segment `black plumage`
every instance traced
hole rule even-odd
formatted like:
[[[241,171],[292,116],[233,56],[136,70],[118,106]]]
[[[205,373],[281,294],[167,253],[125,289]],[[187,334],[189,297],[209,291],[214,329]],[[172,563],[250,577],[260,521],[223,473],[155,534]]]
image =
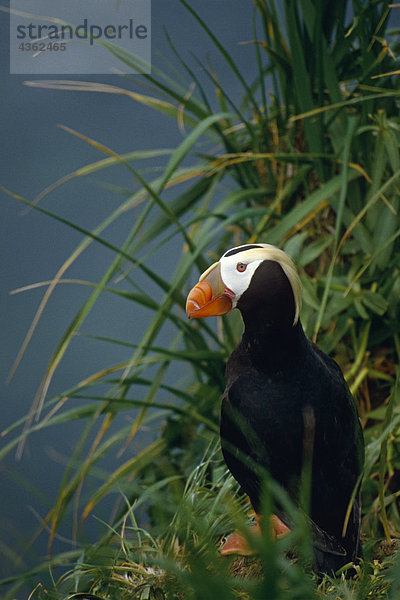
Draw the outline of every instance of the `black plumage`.
[[[296,319],[296,300],[292,284],[278,260],[266,260],[260,261],[247,288],[238,298],[236,306],[241,312],[245,327],[242,339],[229,358],[226,369],[226,388],[223,396],[220,425],[222,449],[228,468],[249,497],[256,513],[262,510],[261,499],[262,483],[258,467],[266,471],[284,488],[295,503],[299,504],[304,466],[308,462],[311,467],[310,504],[308,513],[312,530],[315,553],[315,569],[320,573],[333,573],[348,562],[356,560],[360,553],[360,502],[359,487],[364,455],[363,434],[354,402],[338,365],[306,337],[299,319]],[[275,509],[283,522],[290,527],[290,521],[278,504]],[[344,536],[343,531],[346,513],[353,497],[353,503]],[[241,257],[240,248],[234,260]]]

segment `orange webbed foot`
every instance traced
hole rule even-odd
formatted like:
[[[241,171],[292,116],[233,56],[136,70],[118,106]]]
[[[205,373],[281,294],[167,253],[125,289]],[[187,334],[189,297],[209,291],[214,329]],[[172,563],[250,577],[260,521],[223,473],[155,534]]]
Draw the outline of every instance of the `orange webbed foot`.
[[[227,556],[235,554],[243,556],[248,556],[253,554],[254,552],[249,546],[248,542],[245,536],[238,531],[234,531],[228,538],[227,541],[223,544],[219,550],[221,556]],[[272,538],[281,538],[288,534],[291,530],[276,515],[272,515],[270,519]],[[249,527],[250,534],[257,536],[261,535],[261,516],[255,513],[256,522]]]
[[[234,531],[228,538],[226,542],[221,546],[220,551],[221,556],[227,556],[231,555],[236,554],[243,556],[248,556],[254,553],[252,549],[249,546],[247,539],[238,531]],[[250,533],[254,535],[260,535],[261,532],[258,524],[256,523],[251,525],[249,529]]]
[[[270,519],[272,532],[272,536],[276,538],[281,538],[288,534],[290,530],[277,515],[271,515]]]

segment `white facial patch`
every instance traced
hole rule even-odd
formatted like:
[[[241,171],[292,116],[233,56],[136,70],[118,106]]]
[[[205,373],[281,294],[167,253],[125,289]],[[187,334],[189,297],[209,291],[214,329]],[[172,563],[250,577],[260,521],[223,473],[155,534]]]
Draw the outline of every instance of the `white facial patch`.
[[[236,295],[232,299],[232,308],[236,307],[238,301],[242,295],[248,288],[254,273],[258,266],[263,262],[261,259],[252,261],[250,262],[240,253],[227,257],[222,257],[220,261],[220,269],[221,277],[226,287]],[[244,270],[239,270],[238,265],[244,265],[246,266]]]
[[[236,295],[232,300],[232,308],[236,307],[237,303],[242,295],[249,287],[254,273],[258,266],[265,260],[272,260],[279,263],[287,277],[292,288],[295,304],[295,310],[294,323],[295,325],[299,317],[301,302],[301,292],[299,276],[293,263],[286,253],[272,245],[260,243],[253,246],[245,245],[227,251],[220,259],[220,274],[224,284]],[[238,251],[241,247],[243,250]],[[231,254],[235,250],[237,251]]]

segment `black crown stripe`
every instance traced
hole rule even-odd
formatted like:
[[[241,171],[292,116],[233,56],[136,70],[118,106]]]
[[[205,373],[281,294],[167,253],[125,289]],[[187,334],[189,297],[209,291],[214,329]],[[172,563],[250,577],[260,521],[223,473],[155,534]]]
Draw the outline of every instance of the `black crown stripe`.
[[[262,246],[253,244],[248,244],[250,245],[245,245],[241,247],[235,248],[226,252],[223,256],[224,257],[228,257],[236,254],[242,252],[255,248],[262,248]]]

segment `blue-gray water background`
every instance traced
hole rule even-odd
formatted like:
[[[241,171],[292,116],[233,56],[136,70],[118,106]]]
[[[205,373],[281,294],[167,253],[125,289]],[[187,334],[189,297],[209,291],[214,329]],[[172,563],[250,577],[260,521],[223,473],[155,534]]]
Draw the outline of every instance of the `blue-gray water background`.
[[[0,98],[1,144],[0,185],[31,201],[48,186],[81,166],[105,158],[101,153],[57,126],[62,124],[100,142],[118,153],[155,148],[173,148],[183,139],[177,123],[123,96],[35,89],[24,85],[26,79],[44,79],[39,76],[9,75],[8,15],[0,11],[2,92]],[[31,405],[51,355],[66,328],[87,296],[87,290],[73,285],[60,285],[52,297],[17,370],[10,383],[6,384],[8,375],[44,293],[45,287],[11,295],[11,291],[26,285],[51,279],[82,238],[77,232],[34,211],[26,212],[19,202],[1,192],[1,250],[0,329],[2,337],[0,368],[0,432],[25,416]],[[22,459],[17,462],[13,451],[0,466],[0,572],[3,577],[13,573],[12,553],[19,554],[56,498],[67,457],[71,454],[82,430],[82,424],[71,424],[49,428],[29,437]],[[167,43],[164,26],[183,58],[189,61],[198,76],[202,76],[202,69],[190,56],[191,52],[213,67],[231,94],[239,93],[239,84],[205,33],[178,1],[152,0],[152,46],[153,64],[164,69],[166,58],[182,71]],[[75,180],[57,189],[42,201],[42,206],[88,229],[94,229],[121,201],[121,195],[98,184],[105,182],[132,189],[132,178],[124,168],[116,168],[97,177]],[[238,43],[253,39],[252,2],[248,0],[193,0],[191,4],[212,28],[251,82],[256,72],[253,47]],[[72,345],[56,374],[51,387],[51,392],[61,392],[101,368],[127,358],[129,350],[82,339]],[[146,322],[135,314],[133,305],[121,302],[116,310],[105,297],[98,303],[85,324],[85,332],[136,342]],[[113,257],[108,251],[93,243],[65,275],[70,278],[98,281]],[[107,238],[118,246],[132,226],[136,214],[131,210],[107,232]],[[126,83],[116,75],[67,77],[73,79],[102,82],[146,93],[145,89],[135,83]],[[171,273],[182,247],[180,242],[153,260],[162,261],[166,276]],[[22,561],[30,565],[47,551],[47,534],[43,533]],[[121,460],[115,454],[110,459],[110,468],[116,468]],[[71,534],[71,523],[66,523],[61,532],[68,538]],[[88,536],[96,536],[95,522],[88,524]],[[1,446],[13,438],[11,433],[1,439]]]

